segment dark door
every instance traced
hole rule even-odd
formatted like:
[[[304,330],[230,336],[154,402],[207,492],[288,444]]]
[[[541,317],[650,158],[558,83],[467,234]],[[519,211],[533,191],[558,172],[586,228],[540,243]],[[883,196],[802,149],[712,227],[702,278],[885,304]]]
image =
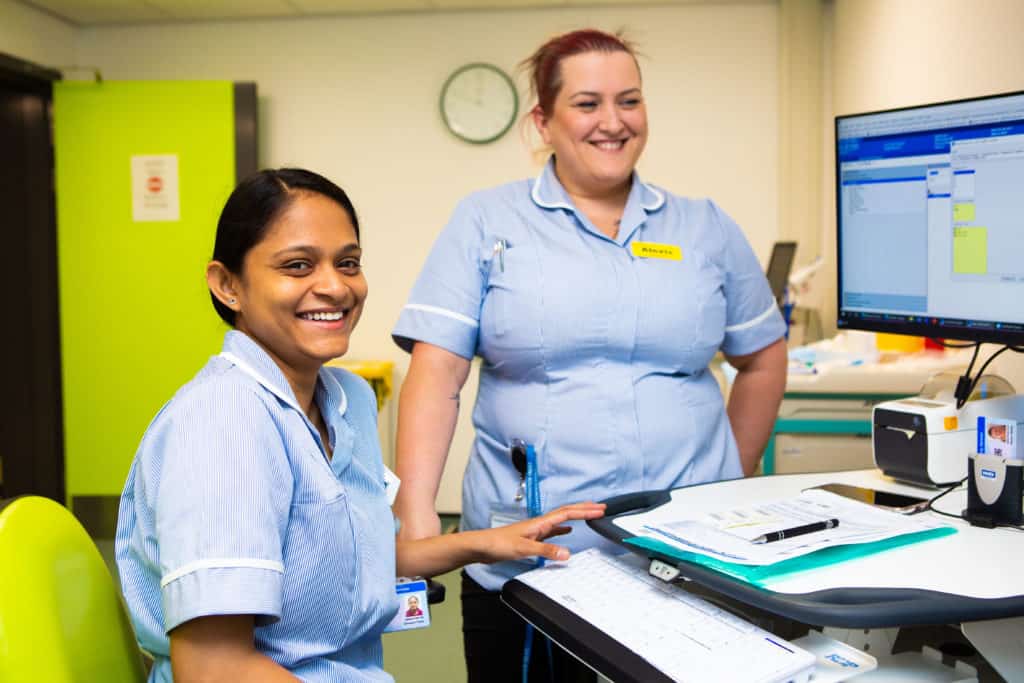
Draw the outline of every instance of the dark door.
[[[0,498],[32,493],[64,502],[64,482],[54,176],[50,110],[52,83],[60,74],[0,53],[0,228],[4,237],[0,266],[0,293],[4,308],[0,324],[0,362],[4,379],[0,399]]]

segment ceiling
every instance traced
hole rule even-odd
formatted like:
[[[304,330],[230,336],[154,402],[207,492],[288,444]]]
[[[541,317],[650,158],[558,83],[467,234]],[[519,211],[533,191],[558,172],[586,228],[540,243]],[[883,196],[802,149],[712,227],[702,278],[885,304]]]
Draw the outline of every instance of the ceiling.
[[[201,21],[209,20],[381,13],[415,11],[420,12],[492,9],[551,8],[580,6],[697,4],[700,0],[21,0],[21,4],[27,5],[79,26],[92,26],[139,23]],[[702,0],[708,3],[721,4],[738,0]]]

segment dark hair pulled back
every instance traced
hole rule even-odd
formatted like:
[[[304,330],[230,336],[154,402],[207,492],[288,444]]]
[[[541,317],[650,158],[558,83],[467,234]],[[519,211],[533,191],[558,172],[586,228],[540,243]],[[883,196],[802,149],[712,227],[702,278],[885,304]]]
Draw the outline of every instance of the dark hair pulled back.
[[[334,201],[346,212],[359,240],[359,225],[356,212],[346,193],[330,180],[314,172],[296,168],[265,169],[245,179],[233,190],[220,215],[212,259],[221,262],[231,273],[241,274],[246,254],[264,238],[271,224],[303,193],[316,193]],[[211,300],[218,315],[229,325],[235,325],[235,312],[219,301],[211,291]]]

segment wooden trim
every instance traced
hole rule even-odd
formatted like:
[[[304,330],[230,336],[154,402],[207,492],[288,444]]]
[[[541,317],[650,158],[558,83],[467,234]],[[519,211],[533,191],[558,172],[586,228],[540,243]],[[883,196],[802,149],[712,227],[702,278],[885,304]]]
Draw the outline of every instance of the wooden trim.
[[[62,75],[59,71],[19,59],[11,55],[0,52],[0,84],[49,96],[52,82],[61,79]]]
[[[236,183],[254,174],[259,170],[258,157],[258,103],[256,82],[235,82],[234,87],[235,158],[235,165]]]
[[[41,494],[63,503],[65,487],[63,444],[62,384],[59,317],[53,147],[51,118],[52,82],[60,73],[0,54],[0,97],[4,102],[0,148],[5,150],[4,163],[0,170],[0,202],[5,208],[8,245],[11,254],[2,279],[11,327],[0,343],[0,352],[7,361],[9,382],[0,402],[0,431],[3,435],[1,495]]]

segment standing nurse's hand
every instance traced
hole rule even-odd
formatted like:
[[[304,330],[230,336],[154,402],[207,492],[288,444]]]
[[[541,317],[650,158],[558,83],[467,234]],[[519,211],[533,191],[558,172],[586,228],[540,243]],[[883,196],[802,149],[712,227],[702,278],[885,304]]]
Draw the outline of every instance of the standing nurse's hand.
[[[520,559],[538,556],[551,560],[567,560],[570,554],[568,549],[554,544],[540,542],[550,537],[570,533],[571,527],[562,525],[569,520],[587,520],[603,517],[606,505],[602,503],[585,502],[563,506],[543,515],[506,526],[468,533],[478,534],[482,537],[480,562],[491,562]]]

